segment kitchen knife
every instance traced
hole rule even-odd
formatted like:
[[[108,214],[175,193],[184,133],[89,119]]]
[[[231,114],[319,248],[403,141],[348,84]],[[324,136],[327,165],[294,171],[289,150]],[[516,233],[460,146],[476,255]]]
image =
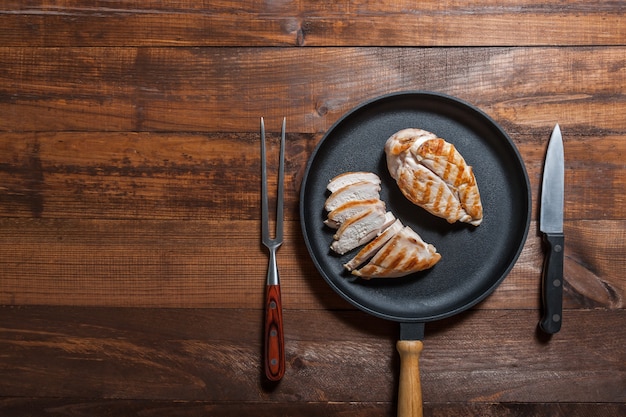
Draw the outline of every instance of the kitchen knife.
[[[542,288],[543,310],[540,327],[545,333],[554,334],[560,330],[562,322],[563,265],[564,259],[563,210],[564,204],[564,157],[562,137],[558,123],[554,128],[548,146],[545,161],[541,193],[540,218],[540,229],[547,247],[542,276]]]

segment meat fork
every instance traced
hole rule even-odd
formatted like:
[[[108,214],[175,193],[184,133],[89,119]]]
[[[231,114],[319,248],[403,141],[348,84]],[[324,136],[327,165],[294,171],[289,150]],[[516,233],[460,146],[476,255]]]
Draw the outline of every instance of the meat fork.
[[[284,154],[286,118],[283,118],[281,134],[276,211],[275,231],[274,238],[270,238],[270,227],[268,201],[265,132],[264,120],[262,117],[260,121],[262,174],[262,242],[269,250],[269,263],[266,284],[264,334],[264,353],[265,373],[267,378],[272,381],[278,381],[283,377],[285,370],[285,358],[281,295],[278,269],[276,258],[276,253],[283,241],[283,204],[284,182]]]

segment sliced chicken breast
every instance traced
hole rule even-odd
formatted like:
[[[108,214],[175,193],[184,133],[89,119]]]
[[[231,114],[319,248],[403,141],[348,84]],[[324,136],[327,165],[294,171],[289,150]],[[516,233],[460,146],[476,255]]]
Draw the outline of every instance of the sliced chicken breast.
[[[406,226],[400,231],[396,233],[371,259],[366,265],[359,269],[352,271],[352,274],[366,279],[375,278],[383,278],[400,277],[430,268],[436,264],[441,258],[441,256],[433,245],[425,243],[418,234],[413,231],[410,227]]]
[[[327,186],[327,189],[332,193],[348,185],[353,184],[357,182],[367,181],[378,185],[382,184],[380,178],[375,174],[371,172],[357,171],[355,172],[348,172],[338,175],[332,179]]]
[[[367,200],[357,200],[349,201],[340,206],[329,213],[326,220],[323,222],[330,227],[336,229],[348,219],[363,211],[378,207],[385,211],[385,203],[379,199],[369,199]]]
[[[331,212],[347,202],[359,200],[380,199],[380,192],[381,188],[379,184],[374,183],[367,181],[360,181],[342,187],[331,194],[327,199],[325,203],[325,207],[326,211]]]
[[[400,220],[395,220],[390,226],[385,229],[373,240],[366,245],[358,252],[356,256],[343,266],[349,271],[352,271],[360,266],[365,262],[375,255],[377,251],[397,233],[403,229],[403,225]]]
[[[381,229],[388,227],[396,219],[390,212],[386,212],[378,208],[367,210],[352,217],[342,224],[334,236],[334,240],[331,245],[331,249],[337,253],[342,255],[352,250],[361,245],[365,244],[377,236]]]

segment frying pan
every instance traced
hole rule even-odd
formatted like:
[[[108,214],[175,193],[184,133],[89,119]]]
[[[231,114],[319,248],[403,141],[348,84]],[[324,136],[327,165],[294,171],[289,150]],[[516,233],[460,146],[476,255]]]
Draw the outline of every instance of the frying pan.
[[[425,323],[455,315],[474,306],[491,294],[508,274],[519,256],[527,236],[530,222],[531,199],[529,181],[524,164],[514,144],[504,131],[487,115],[473,106],[456,98],[442,94],[422,91],[409,91],[385,95],[363,103],[340,118],[328,131],[316,147],[308,162],[301,187],[300,204],[301,225],[306,246],[318,271],[334,291],[357,308],[375,316],[400,323],[400,339],[396,344],[401,358],[398,404],[398,416],[422,416],[422,407],[419,362]],[[347,171],[370,171],[378,174],[382,181],[381,198],[395,216],[436,247],[442,258],[433,268],[400,278],[362,279],[352,276],[342,266],[353,257],[356,250],[342,256],[336,255],[329,249],[334,231],[323,224],[326,215],[324,203],[329,194],[325,187],[331,178]],[[477,227],[466,224],[450,224],[414,205],[404,197],[387,170],[384,145],[388,137],[400,129],[410,127],[421,128],[432,132],[454,144],[468,164],[472,166],[481,195],[484,213],[483,223]]]

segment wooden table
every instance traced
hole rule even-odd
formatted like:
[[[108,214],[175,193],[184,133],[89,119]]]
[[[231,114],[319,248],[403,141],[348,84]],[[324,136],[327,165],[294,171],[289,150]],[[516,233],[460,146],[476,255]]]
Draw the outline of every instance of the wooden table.
[[[316,271],[304,245],[299,222],[299,192],[306,162],[328,128],[356,104],[395,91],[424,90],[453,95],[482,109],[508,133],[524,158],[532,189],[533,210],[529,237],[512,272],[487,300],[461,315],[427,325],[421,367],[426,416],[620,416],[626,414],[626,162],[626,3],[618,2],[508,0],[392,2],[277,1],[265,2],[152,1],[15,0],[0,5],[0,415],[115,415],[206,415],[389,416],[395,414],[399,360],[395,348],[398,326],[358,311],[333,292]],[[267,255],[260,243],[260,154],[258,128],[260,115],[266,118],[270,139],[276,139],[282,117],[287,116],[286,201],[286,237],[278,257],[283,292],[287,370],[278,386],[263,381],[260,336]],[[540,280],[543,258],[536,208],[543,160],[550,132],[557,121],[563,129],[566,156],[564,321],[562,331],[548,339],[537,332]]]

